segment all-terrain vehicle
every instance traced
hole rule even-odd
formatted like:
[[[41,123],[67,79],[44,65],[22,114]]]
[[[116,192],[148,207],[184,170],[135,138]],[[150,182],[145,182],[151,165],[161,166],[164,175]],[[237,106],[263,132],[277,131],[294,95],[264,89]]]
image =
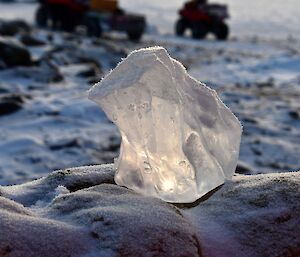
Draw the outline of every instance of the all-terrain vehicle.
[[[189,29],[191,30],[192,37],[196,39],[201,39],[205,38],[208,33],[213,33],[217,39],[222,40],[227,40],[229,33],[229,26],[225,23],[225,19],[229,18],[228,10],[226,5],[216,4],[212,4],[198,5],[196,1],[191,1],[186,3],[185,3],[184,7],[179,11],[180,19],[176,22],[175,29],[176,35],[183,36],[186,30]]]
[[[76,19],[76,26],[81,26],[86,27],[87,35],[90,36],[100,37],[103,32],[118,31],[125,32],[130,40],[139,40],[142,36],[146,27],[146,20],[144,16],[136,14],[129,14],[119,8],[117,0],[44,0],[40,0],[41,3],[36,12],[36,22],[38,26],[45,27],[52,27],[57,29],[68,30],[75,26],[64,26]],[[67,15],[70,11],[73,13],[69,17]],[[57,9],[57,5],[62,7]],[[83,1],[89,1],[86,3]],[[80,14],[82,15],[75,15]]]

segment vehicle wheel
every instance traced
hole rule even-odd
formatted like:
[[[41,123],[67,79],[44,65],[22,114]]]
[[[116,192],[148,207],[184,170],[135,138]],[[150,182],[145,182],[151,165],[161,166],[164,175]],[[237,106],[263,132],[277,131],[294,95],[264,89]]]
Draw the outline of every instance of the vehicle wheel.
[[[217,25],[216,26],[214,33],[217,39],[220,40],[226,40],[228,38],[229,34],[229,29],[228,25],[222,22]]]
[[[97,19],[92,19],[94,18],[85,17],[83,21],[83,26],[86,27],[87,33],[88,36],[93,37],[101,37],[102,33],[102,29],[100,24],[99,23]]]
[[[205,38],[206,34],[207,36],[208,30],[205,24],[201,23],[195,23],[192,27],[192,37],[195,39],[201,39]]]
[[[139,31],[127,31],[127,35],[130,40],[133,41],[139,41],[141,38],[143,34],[143,32]]]
[[[36,24],[41,27],[46,27],[48,26],[49,16],[49,7],[48,9],[47,5],[40,5],[37,10],[35,16]]]
[[[185,31],[187,28],[187,22],[183,19],[179,19],[176,23],[175,28],[175,32],[177,36],[183,36]]]

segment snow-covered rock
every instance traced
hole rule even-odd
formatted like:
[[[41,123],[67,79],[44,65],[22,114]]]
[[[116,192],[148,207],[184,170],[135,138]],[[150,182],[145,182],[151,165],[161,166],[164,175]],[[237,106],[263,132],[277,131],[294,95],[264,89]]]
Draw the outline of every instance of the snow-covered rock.
[[[300,172],[281,173],[261,175],[236,175],[210,197],[202,198],[197,203],[176,205],[179,209],[158,199],[137,194],[130,190],[113,184],[115,171],[112,164],[75,168],[54,172],[46,177],[22,185],[0,187],[0,256],[16,257],[21,256],[99,256],[103,257],[124,256],[196,256],[211,257],[220,256],[225,257],[300,256],[300,234],[299,230],[300,218]]]
[[[293,257],[300,256],[300,171],[297,172],[275,173],[260,175],[237,175],[233,177],[233,180],[227,183],[206,201],[198,203],[198,205],[189,206],[184,210],[185,216],[191,220],[199,232],[200,241],[203,256],[208,257],[222,256],[223,257],[266,257],[270,256],[275,257]]]
[[[237,119],[218,97],[216,92],[189,76],[183,66],[177,61],[171,58],[163,47],[153,47],[133,52],[99,83],[90,90],[89,97],[100,105],[107,115],[119,128],[122,138],[121,150],[117,165],[118,172],[115,178],[117,184],[126,186],[146,195],[155,196],[170,202],[193,202],[231,177],[235,170],[237,162],[241,137],[241,126]]]
[[[86,167],[57,171],[44,178],[18,186],[0,187],[0,256],[41,256],[45,257],[62,256],[99,256],[103,257],[126,256],[154,256],[182,256],[197,257],[201,256],[200,246],[194,230],[177,208],[158,199],[150,197],[145,197],[123,187],[115,185],[113,181],[114,171],[111,164],[102,166]]]

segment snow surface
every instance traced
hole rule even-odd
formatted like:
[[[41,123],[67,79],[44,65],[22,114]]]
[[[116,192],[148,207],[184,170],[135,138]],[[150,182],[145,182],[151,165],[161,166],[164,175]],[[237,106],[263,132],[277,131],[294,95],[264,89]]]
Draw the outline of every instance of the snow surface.
[[[141,43],[126,42],[122,36],[115,36],[111,39],[91,40],[75,35],[71,37],[62,33],[34,30],[32,34],[47,42],[45,46],[28,48],[34,59],[41,62],[40,66],[14,68],[0,71],[0,95],[14,93],[24,97],[24,104],[19,112],[0,117],[0,185],[20,183],[39,177],[57,169],[81,165],[113,162],[113,158],[118,156],[120,137],[117,129],[97,106],[87,99],[86,93],[91,83],[98,82],[103,75],[108,73],[128,53],[137,48],[160,45],[166,48],[168,52],[183,64],[191,75],[215,89],[226,104],[238,117],[244,128],[241,145],[239,167],[242,166],[241,172],[249,174],[298,170],[300,166],[299,154],[300,150],[300,80],[298,67],[300,63],[300,42],[296,40],[268,40],[257,38],[231,40],[227,42],[215,42],[211,40],[197,41],[167,36],[147,36]],[[77,74],[89,69],[93,63],[98,63],[102,72],[94,77],[81,77]],[[48,83],[59,74],[63,77],[62,81]],[[49,60],[56,68],[49,66]],[[53,37],[53,41],[48,40],[49,36]]]
[[[143,194],[158,197],[169,202],[193,202],[216,187],[224,183],[225,179],[230,179],[236,169],[242,129],[240,123],[231,111],[221,101],[215,91],[189,76],[182,64],[172,58],[163,47],[151,47],[137,50],[132,52],[109,74],[89,90],[89,98],[99,104],[110,120],[114,122],[119,128],[122,138],[120,154],[116,163],[118,172],[116,175],[115,180],[118,185],[125,186]]]
[[[85,91],[96,82],[132,50],[155,45],[160,45],[166,48],[171,55],[182,62],[190,74],[217,90],[223,100],[241,120],[244,128],[239,162],[237,171],[246,174],[266,173],[265,175],[237,176],[208,200],[182,212],[185,216],[182,229],[192,232],[196,227],[203,256],[265,256],[300,256],[299,244],[299,172],[268,174],[274,172],[300,170],[300,136],[300,83],[299,0],[257,0],[253,1],[221,0],[230,4],[232,38],[227,42],[216,42],[209,39],[201,42],[172,36],[176,12],[184,1],[141,1],[121,0],[121,5],[134,12],[146,13],[151,32],[139,43],[128,42],[119,34],[100,40],[89,40],[77,35],[69,35],[48,31],[33,30],[33,35],[47,42],[44,47],[28,47],[35,61],[39,62],[44,57],[54,63],[56,68],[52,69],[42,60],[41,65],[0,70],[0,95],[15,93],[25,98],[21,111],[0,117],[0,184],[4,185],[24,182],[47,174],[54,169],[94,163],[111,162],[118,153],[120,139],[117,130],[105,117],[98,107],[86,99]],[[8,254],[16,249],[15,256],[28,256],[31,251],[33,256],[61,255],[88,256],[99,253],[111,255],[110,246],[104,249],[99,243],[98,225],[93,229],[91,221],[95,212],[107,209],[126,215],[129,207],[127,198],[117,210],[109,205],[103,208],[100,202],[101,194],[92,188],[95,199],[87,198],[96,208],[87,207],[92,216],[90,220],[85,211],[81,204],[85,201],[86,193],[78,190],[103,182],[112,183],[113,170],[106,166],[103,181],[99,176],[98,167],[94,173],[85,168],[76,173],[78,179],[65,179],[67,171],[55,173],[44,179],[18,186],[0,188],[1,216],[0,255]],[[33,15],[37,4],[0,3],[0,19],[24,18],[33,23]],[[77,190],[79,212],[71,217],[51,212],[51,202],[58,197],[60,206],[69,208],[71,204],[61,198],[65,195],[73,197],[72,192]],[[88,78],[76,75],[90,68],[91,60],[87,62],[88,57],[101,64],[102,75]],[[173,245],[191,244],[199,250],[199,245],[195,244],[196,237],[187,243],[178,237],[179,241],[167,241]],[[147,234],[160,221],[159,217],[146,228]],[[48,83],[59,73],[64,81]],[[175,237],[179,232],[171,230],[166,238]],[[131,199],[133,194],[122,188],[125,196]],[[154,252],[165,248],[156,242]],[[144,239],[145,229],[138,234],[138,240]],[[115,186],[109,189],[110,194],[118,191]],[[157,200],[155,206],[151,205],[147,211],[156,208]],[[161,5],[165,11],[161,15]],[[77,214],[81,222],[76,221]]]
[[[113,179],[115,171],[112,165],[81,167],[58,171],[38,180],[17,186],[0,187],[0,254],[12,256],[115,256],[195,256],[211,257],[220,256],[225,257],[300,256],[300,233],[299,229],[300,215],[300,172],[257,175],[237,175],[222,187],[192,204],[180,204],[175,207],[158,199],[139,195],[130,190],[114,185]]]
[[[107,51],[107,47],[98,46],[90,42],[85,42],[79,45],[75,42],[63,39],[64,35],[57,35],[54,39],[54,45],[30,48],[33,57],[42,62],[41,66],[21,67],[0,71],[0,88],[4,90],[3,96],[11,93],[24,96],[25,100],[21,111],[9,115],[1,116],[0,121],[1,132],[0,137],[0,184],[13,184],[31,180],[49,172],[53,170],[73,166],[111,162],[116,155],[115,145],[119,146],[118,132],[106,118],[103,112],[94,104],[87,99],[88,81],[92,79],[100,80],[102,73],[92,78],[86,78],[76,75],[90,68],[91,64],[96,63],[106,72],[123,56],[113,51]],[[59,74],[64,80],[56,82],[51,80]],[[47,33],[36,33],[45,40]],[[51,62],[51,68],[47,63]]]
[[[0,187],[0,255],[8,255],[13,257],[22,256],[92,256],[110,257],[117,256],[146,256],[150,257],[159,256],[165,257],[170,256],[186,256],[195,257],[200,256],[200,246],[194,230],[190,224],[182,215],[178,209],[173,206],[154,198],[141,196],[128,189],[113,184],[114,171],[111,165],[84,167],[58,171],[46,177],[23,185],[7,187]]]
[[[218,191],[207,200],[194,207],[189,206],[184,211],[186,217],[193,221],[194,226],[198,229],[203,256],[241,257],[282,256],[299,256],[300,252],[300,235],[299,222],[300,207],[299,203],[300,197],[300,172],[291,172],[289,173],[254,175],[247,176],[241,175],[236,175],[231,182],[227,183]]]

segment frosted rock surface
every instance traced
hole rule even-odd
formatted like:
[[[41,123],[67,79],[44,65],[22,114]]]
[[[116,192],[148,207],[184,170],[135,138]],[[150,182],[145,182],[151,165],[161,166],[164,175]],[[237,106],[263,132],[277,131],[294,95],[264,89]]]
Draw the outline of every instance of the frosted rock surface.
[[[122,138],[119,158],[116,162],[117,172],[114,179],[118,185],[125,186],[143,194],[157,197],[170,202],[193,202],[211,190],[224,183],[225,179],[230,179],[235,170],[238,158],[241,135],[241,125],[237,119],[218,97],[216,92],[189,76],[183,66],[177,61],[171,58],[163,47],[153,47],[133,52],[99,83],[92,88],[89,93],[89,98],[98,103],[107,115],[119,128]]]

